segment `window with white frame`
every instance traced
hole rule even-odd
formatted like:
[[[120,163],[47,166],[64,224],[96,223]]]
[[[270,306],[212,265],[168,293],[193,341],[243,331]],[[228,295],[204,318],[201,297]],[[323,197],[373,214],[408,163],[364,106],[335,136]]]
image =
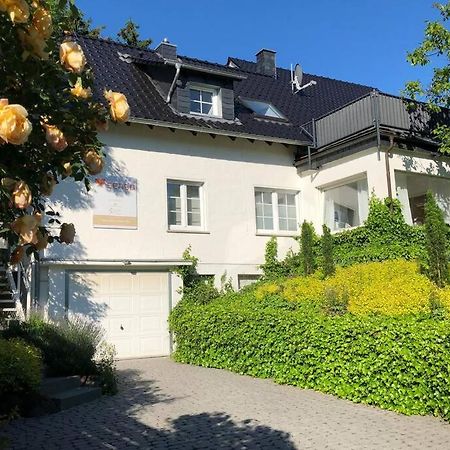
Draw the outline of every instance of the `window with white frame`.
[[[434,195],[436,201],[443,212],[445,221],[450,224],[450,179],[445,177],[416,173],[400,171],[395,171],[396,193],[401,205],[404,216],[407,223],[418,225],[423,224],[425,219],[425,201],[427,191],[431,191]]]
[[[297,191],[282,191],[257,188],[255,192],[256,226],[257,230],[261,232],[273,232],[290,233],[298,231]]]
[[[192,86],[190,89],[190,113],[211,116],[219,116],[219,96],[218,89],[198,86]]]
[[[167,185],[168,224],[169,229],[203,229],[204,227],[202,199],[203,195],[203,184],[199,183],[168,180]]]
[[[336,187],[324,190],[324,207],[325,224],[332,230],[339,230],[353,227],[361,225],[366,219],[368,214],[368,204],[369,200],[367,178],[363,178]]]

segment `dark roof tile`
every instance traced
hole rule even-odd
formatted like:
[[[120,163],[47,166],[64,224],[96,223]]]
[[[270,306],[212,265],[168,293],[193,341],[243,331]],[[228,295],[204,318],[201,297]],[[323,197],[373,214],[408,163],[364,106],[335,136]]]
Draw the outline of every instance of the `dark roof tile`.
[[[147,74],[141,69],[140,64],[164,63],[164,61],[155,51],[136,48],[107,40],[84,37],[78,39],[95,74],[95,83],[94,92],[97,99],[103,99],[102,93],[105,88],[122,92],[126,95],[130,105],[133,117],[163,122],[176,125],[204,128],[205,132],[214,130],[260,136],[268,139],[273,138],[306,142],[310,140],[300,126],[349,102],[369,93],[373,88],[306,74],[304,80],[305,84],[314,78],[318,84],[293,96],[290,83],[290,72],[285,69],[277,68],[277,79],[257,73],[255,63],[235,58],[228,59],[238,66],[237,68],[183,56],[180,61],[206,69],[215,70],[232,75],[245,75],[244,79],[234,80],[234,86],[236,102],[235,109],[237,121],[233,122],[223,121],[215,121],[192,117],[176,113],[164,100]],[[270,102],[286,116],[290,123],[258,119],[250,110],[239,103],[239,96]],[[134,62],[125,61],[123,55],[129,55]]]

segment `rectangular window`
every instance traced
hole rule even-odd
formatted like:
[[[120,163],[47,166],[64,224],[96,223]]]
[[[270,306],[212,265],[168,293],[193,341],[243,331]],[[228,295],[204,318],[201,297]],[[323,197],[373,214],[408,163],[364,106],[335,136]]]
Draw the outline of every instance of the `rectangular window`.
[[[259,275],[253,275],[239,274],[238,277],[238,288],[241,289],[254,283],[258,281],[262,277]]]
[[[258,231],[267,231],[291,233],[298,231],[297,196],[297,192],[288,191],[276,191],[264,189],[255,189],[255,196],[256,222],[256,227]]]
[[[359,226],[366,220],[368,213],[368,190],[367,179],[365,178],[333,188],[324,191],[325,207],[325,223],[332,231]]]
[[[218,99],[218,90],[200,87],[194,87],[190,89],[190,112],[196,114],[212,116],[219,116]]]
[[[203,185],[199,183],[172,181],[167,181],[167,197],[168,221],[169,229],[185,228],[202,229],[203,225],[202,210],[202,197]]]
[[[439,207],[443,210],[445,221],[450,224],[450,179],[442,177],[396,171],[395,170],[396,193],[401,205],[405,219],[408,224],[423,224],[425,217],[424,209],[426,193],[429,189],[434,194]]]

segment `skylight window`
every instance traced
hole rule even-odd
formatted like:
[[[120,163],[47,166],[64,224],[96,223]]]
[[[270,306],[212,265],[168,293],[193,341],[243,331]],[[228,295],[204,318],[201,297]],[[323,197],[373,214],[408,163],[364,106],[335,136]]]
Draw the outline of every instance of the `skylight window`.
[[[263,101],[246,99],[241,99],[242,103],[248,108],[252,110],[253,112],[259,116],[261,116],[282,119],[286,119],[286,117],[271,104]]]

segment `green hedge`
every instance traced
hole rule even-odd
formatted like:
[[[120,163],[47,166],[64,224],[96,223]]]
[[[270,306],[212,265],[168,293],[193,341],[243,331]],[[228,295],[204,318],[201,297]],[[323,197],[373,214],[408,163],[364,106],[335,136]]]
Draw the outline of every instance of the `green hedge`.
[[[400,204],[397,200],[393,201],[389,199],[381,200],[373,196],[370,201],[369,215],[363,226],[350,230],[341,232],[334,235],[334,257],[338,265],[346,266],[357,263],[373,261],[380,261],[403,258],[410,260],[417,259],[423,255],[425,238],[423,226],[411,226],[405,223]]]
[[[450,420],[450,323],[423,316],[404,316],[397,318],[382,316],[357,317],[349,314],[331,317],[317,313],[310,309],[285,302],[275,296],[257,302],[250,290],[243,294],[228,295],[207,305],[191,305],[180,303],[171,314],[170,327],[175,334],[176,344],[175,359],[180,362],[232,370],[238,373],[273,379],[277,382],[318,390],[357,402],[361,402],[408,414],[433,414]]]

